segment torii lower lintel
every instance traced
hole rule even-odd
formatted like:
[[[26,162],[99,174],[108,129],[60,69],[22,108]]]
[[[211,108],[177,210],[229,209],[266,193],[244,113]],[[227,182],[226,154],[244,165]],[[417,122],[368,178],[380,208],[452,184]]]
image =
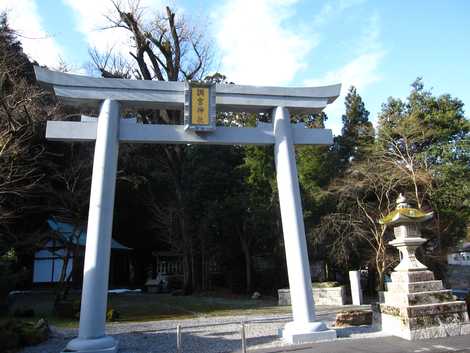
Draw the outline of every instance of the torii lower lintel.
[[[294,144],[330,144],[332,140],[331,131],[322,129],[307,129],[290,123],[289,108],[311,111],[317,111],[333,101],[339,94],[340,85],[327,87],[326,91],[321,88],[299,89],[259,87],[228,85],[232,87],[220,87],[221,91],[229,94],[220,98],[241,108],[246,100],[251,108],[259,106],[264,111],[267,104],[271,104],[273,124],[261,124],[256,128],[238,128],[218,127],[212,132],[196,133],[184,130],[184,126],[172,125],[149,125],[130,123],[120,118],[120,101],[105,98],[97,122],[63,122],[58,121],[48,122],[47,138],[52,140],[75,141],[92,141],[96,139],[87,235],[79,335],[67,345],[66,352],[115,353],[118,349],[117,341],[105,334],[105,317],[107,298],[109,262],[118,149],[120,142],[141,143],[230,144],[256,144],[261,145],[274,144],[277,180],[292,305],[293,320],[284,327],[282,337],[291,344],[336,338],[336,331],[328,329],[323,322],[316,321],[312,292],[310,271],[294,148]],[[67,92],[66,101],[74,100],[74,87],[78,87],[77,99],[101,99],[103,91],[97,92],[104,87],[108,90],[117,89],[112,95],[126,98],[140,96],[134,101],[145,100],[146,95],[133,94],[133,89],[150,91],[163,88],[161,83],[124,80],[89,78],[50,72],[35,69],[39,80],[54,87],[56,94],[66,85],[73,87]],[[178,92],[179,82],[164,86]],[[157,103],[166,105],[163,99]],[[49,77],[50,81],[45,81],[44,77]],[[266,98],[272,90],[272,96]],[[178,101],[178,95],[173,101]]]
[[[264,124],[260,127],[251,128],[221,127],[210,133],[198,133],[185,130],[184,125],[150,124],[139,124],[126,122],[127,119],[120,119],[119,142],[132,143],[190,144],[238,145],[273,145],[275,140],[273,124]],[[97,122],[83,122],[47,121],[46,138],[53,141],[95,141],[97,132]],[[293,144],[311,144],[326,145],[331,144],[333,140],[331,130],[307,128],[302,124],[291,124],[293,132]]]

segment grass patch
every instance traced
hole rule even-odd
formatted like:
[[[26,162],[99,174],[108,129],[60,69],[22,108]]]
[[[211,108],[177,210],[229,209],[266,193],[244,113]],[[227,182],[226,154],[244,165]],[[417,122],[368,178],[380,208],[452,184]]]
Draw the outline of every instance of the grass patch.
[[[259,314],[257,315],[283,313],[287,314],[291,312],[290,307],[279,307],[275,298],[264,298],[256,300],[243,297],[231,298],[212,296],[172,296],[168,294],[133,293],[109,294],[108,299],[109,306],[119,313],[118,322],[131,322],[152,321],[168,319],[182,319],[206,316],[227,316]],[[32,292],[23,294],[15,295],[13,304],[9,311],[13,313],[16,308],[34,308],[36,319],[42,317],[53,325],[61,327],[78,327],[78,320],[57,318],[54,314],[53,305],[53,293],[39,292]],[[71,294],[70,299],[79,299],[79,294]]]

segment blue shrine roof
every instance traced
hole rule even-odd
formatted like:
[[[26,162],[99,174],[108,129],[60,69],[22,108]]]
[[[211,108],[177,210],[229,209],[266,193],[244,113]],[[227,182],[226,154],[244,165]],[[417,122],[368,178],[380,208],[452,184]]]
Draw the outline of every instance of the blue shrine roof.
[[[74,226],[68,223],[59,222],[56,220],[51,218],[47,221],[50,228],[61,236],[64,241],[73,243],[75,245],[78,241],[78,245],[85,247],[86,243],[86,231],[81,230],[79,236],[73,236],[74,230]],[[111,244],[111,248],[117,250],[132,250],[131,248],[127,247],[112,239]],[[76,233],[79,230],[75,230]]]

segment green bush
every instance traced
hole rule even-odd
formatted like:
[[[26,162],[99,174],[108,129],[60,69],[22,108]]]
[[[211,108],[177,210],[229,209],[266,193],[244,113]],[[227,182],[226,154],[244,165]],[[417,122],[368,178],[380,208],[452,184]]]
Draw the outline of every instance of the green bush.
[[[8,307],[8,295],[10,291],[14,288],[19,276],[14,270],[14,266],[17,260],[15,251],[12,249],[0,256],[0,308],[3,308],[3,311],[6,311]]]
[[[25,346],[34,345],[38,344],[47,340],[49,336],[49,327],[46,320],[41,319],[36,323],[26,322],[16,319],[10,319],[0,323],[0,347],[3,347],[2,353],[12,353]]]
[[[21,341],[19,332],[17,329],[17,320],[8,320],[0,323],[0,347],[3,347],[4,352],[12,352],[18,349],[21,345]]]
[[[106,316],[106,320],[109,321],[117,321],[120,317],[120,313],[116,310],[110,307],[107,310]]]

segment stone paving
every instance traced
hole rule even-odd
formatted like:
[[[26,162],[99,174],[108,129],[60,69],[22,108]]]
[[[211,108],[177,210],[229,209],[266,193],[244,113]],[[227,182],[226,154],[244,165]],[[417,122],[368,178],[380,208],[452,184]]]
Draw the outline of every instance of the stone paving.
[[[458,336],[417,341],[410,341],[397,337],[389,337],[355,339],[351,340],[346,339],[342,339],[331,342],[318,343],[287,348],[289,347],[265,349],[250,351],[250,353],[282,353],[286,352],[305,353],[447,353],[451,352],[456,353],[470,353],[470,336]]]

